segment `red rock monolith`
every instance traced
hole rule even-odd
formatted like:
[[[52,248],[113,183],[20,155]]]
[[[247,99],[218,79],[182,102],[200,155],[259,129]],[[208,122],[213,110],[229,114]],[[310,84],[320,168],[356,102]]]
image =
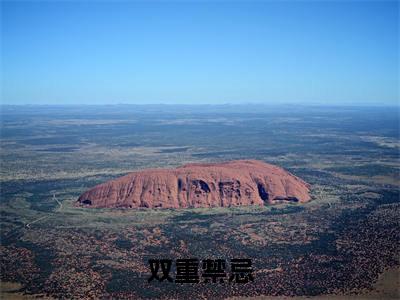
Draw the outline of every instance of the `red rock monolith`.
[[[310,200],[308,184],[299,178],[279,167],[258,160],[238,160],[221,163],[203,163],[189,164],[173,169],[149,169],[130,173],[124,176],[96,186],[81,195],[78,200],[78,205],[103,208],[109,207],[132,208],[177,208],[202,207],[221,207],[255,205],[266,205],[281,202],[306,202]]]

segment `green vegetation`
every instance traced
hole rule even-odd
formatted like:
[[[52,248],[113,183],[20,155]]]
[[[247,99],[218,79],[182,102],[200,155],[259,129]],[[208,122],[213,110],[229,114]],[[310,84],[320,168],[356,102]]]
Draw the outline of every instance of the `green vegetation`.
[[[257,108],[240,112],[232,109],[188,108],[181,110],[177,107],[151,108],[130,106],[121,108],[117,106],[108,108],[13,108],[7,107],[2,110],[1,193],[0,209],[1,241],[0,250],[1,280],[21,283],[21,291],[30,294],[48,294],[55,298],[182,298],[206,296],[210,298],[244,295],[316,295],[332,293],[354,293],[371,288],[385,268],[399,265],[399,202],[398,117],[396,112],[364,108],[301,108],[289,113],[277,108]],[[74,206],[77,196],[92,186],[135,170],[151,167],[173,167],[190,162],[206,162],[243,158],[260,159],[282,166],[312,184],[312,201],[305,204],[284,204],[260,207],[205,208],[170,210],[88,209]],[[146,259],[156,257],[177,258],[181,257],[252,258],[255,271],[255,282],[239,288],[227,284],[219,286],[201,284],[194,286],[148,283],[149,270]]]

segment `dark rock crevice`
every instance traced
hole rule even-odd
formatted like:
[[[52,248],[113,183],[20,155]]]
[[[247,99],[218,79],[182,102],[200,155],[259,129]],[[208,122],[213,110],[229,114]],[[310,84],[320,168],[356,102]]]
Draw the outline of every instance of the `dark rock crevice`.
[[[269,197],[269,195],[264,186],[262,183],[258,183],[257,185],[258,191],[260,197],[264,202],[268,201]]]

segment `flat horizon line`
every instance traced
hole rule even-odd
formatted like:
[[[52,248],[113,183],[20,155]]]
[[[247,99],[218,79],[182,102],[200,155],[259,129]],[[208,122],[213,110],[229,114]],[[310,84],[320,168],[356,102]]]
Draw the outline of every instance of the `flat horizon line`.
[[[340,103],[336,104],[318,103],[298,103],[294,102],[280,103],[270,103],[248,102],[244,102],[240,103],[194,103],[190,104],[186,103],[118,103],[84,104],[67,103],[61,104],[16,104],[0,103],[0,107],[92,107],[111,106],[115,107],[122,106],[139,106],[143,107],[148,106],[148,107],[155,106],[167,106],[171,107],[173,106],[196,107],[202,106],[217,107],[222,107],[227,106],[231,107],[248,106],[248,105],[253,106],[288,106],[295,105],[299,107],[393,107],[400,108],[400,102],[396,104],[382,103],[384,104],[374,103]]]

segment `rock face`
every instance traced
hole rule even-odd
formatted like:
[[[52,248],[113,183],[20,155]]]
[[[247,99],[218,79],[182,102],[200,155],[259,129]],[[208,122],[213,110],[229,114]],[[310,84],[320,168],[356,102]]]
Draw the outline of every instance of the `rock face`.
[[[284,201],[297,202],[305,202],[310,200],[309,191],[309,185],[299,178],[279,167],[256,160],[240,160],[222,163],[208,164],[190,164],[174,169],[150,169],[131,173],[127,175],[96,186],[79,197],[77,205],[96,207],[153,208],[177,208],[200,207],[224,207],[246,205],[263,205],[272,204]]]

